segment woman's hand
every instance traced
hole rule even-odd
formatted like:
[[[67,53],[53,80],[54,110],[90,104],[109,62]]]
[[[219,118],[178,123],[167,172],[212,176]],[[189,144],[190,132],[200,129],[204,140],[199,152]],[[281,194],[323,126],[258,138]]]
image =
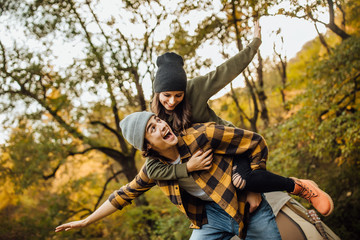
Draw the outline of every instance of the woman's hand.
[[[249,203],[250,206],[249,211],[251,213],[255,211],[260,204],[262,200],[261,194],[260,193],[248,192],[246,202]]]
[[[186,164],[187,170],[189,172],[197,171],[202,170],[207,170],[211,168],[212,164],[213,155],[212,153],[212,149],[210,149],[205,152],[204,153],[201,149],[197,151],[196,151],[189,160]]]
[[[254,28],[254,38],[257,38],[261,39],[261,27],[259,23],[259,20],[256,20]]]
[[[85,220],[78,220],[80,221],[75,221],[63,224],[57,227],[56,226],[55,232],[67,231],[72,229],[76,229],[86,227],[87,225]]]

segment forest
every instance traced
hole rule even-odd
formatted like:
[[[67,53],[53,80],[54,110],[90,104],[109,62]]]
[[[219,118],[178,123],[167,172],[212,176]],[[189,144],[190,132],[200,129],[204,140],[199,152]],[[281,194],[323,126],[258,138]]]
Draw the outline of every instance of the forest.
[[[214,65],[210,57],[204,60],[198,53],[204,46],[217,46],[218,58],[225,60],[244,48],[252,40],[254,20],[270,16],[281,16],[291,19],[300,19],[312,24],[318,35],[305,44],[295,57],[289,58],[284,50],[285,42],[280,28],[273,35],[279,40],[273,43],[273,55],[264,57],[259,51],[252,62],[236,81],[244,81],[244,87],[230,85],[226,94],[208,102],[217,114],[238,127],[257,132],[264,136],[270,148],[267,170],[283,175],[314,179],[334,199],[335,210],[331,215],[321,219],[342,239],[356,239],[360,234],[360,2],[355,0],[201,0],[195,1],[179,0],[173,5],[165,0],[117,0],[0,0],[0,26],[4,34],[0,34],[0,119],[5,141],[0,146],[0,239],[188,239],[191,233],[188,219],[169,202],[157,187],[147,192],[127,208],[83,229],[59,233],[54,232],[55,227],[62,223],[81,219],[89,215],[105,201],[111,193],[133,179],[145,161],[140,152],[127,143],[121,133],[119,122],[131,112],[150,110],[152,82],[155,77],[157,56],[167,51],[175,52],[184,57],[188,80],[213,69]],[[59,53],[67,53],[77,51],[76,55],[61,66]],[[108,12],[102,7],[105,2],[112,3],[112,11]],[[306,207],[310,207],[308,202],[297,199]],[[320,26],[327,28],[325,33],[319,31]],[[197,15],[196,25],[191,19]]]

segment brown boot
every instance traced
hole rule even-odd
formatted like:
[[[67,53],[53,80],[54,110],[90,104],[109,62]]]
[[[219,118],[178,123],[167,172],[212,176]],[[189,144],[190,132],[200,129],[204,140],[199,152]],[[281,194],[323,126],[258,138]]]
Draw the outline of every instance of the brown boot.
[[[309,201],[318,212],[323,215],[326,216],[330,215],[332,212],[334,207],[333,202],[330,196],[326,193],[320,189],[316,183],[310,180],[301,179],[293,178],[294,177],[290,178],[293,179],[295,184],[295,186],[294,191],[290,193],[301,197]]]

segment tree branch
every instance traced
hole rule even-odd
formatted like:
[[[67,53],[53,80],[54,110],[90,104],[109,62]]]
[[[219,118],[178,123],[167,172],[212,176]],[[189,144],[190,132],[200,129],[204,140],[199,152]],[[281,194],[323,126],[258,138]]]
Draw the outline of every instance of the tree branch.
[[[120,137],[120,136],[116,130],[112,128],[107,124],[103,122],[99,121],[90,121],[90,124],[96,125],[100,125],[104,127],[104,128],[108,130],[114,134],[118,137]]]
[[[4,73],[7,73],[7,61],[5,48],[1,40],[0,41],[0,45],[2,52],[3,63],[2,70]]]
[[[237,108],[245,118],[249,121],[250,121],[250,119],[241,107],[238,101],[237,96],[233,88],[232,81],[230,84],[231,90],[231,94],[232,92],[231,96],[233,100],[234,101]]]
[[[116,175],[118,175],[124,172],[124,170],[121,170],[119,171],[115,173],[114,173],[112,177],[108,178],[103,187],[103,189],[99,197],[98,196],[98,200],[94,207],[94,211],[93,209],[94,212],[100,203],[103,197],[106,191],[107,187],[107,186],[110,182],[112,180],[118,176]]]
[[[241,51],[243,49],[243,45],[241,41],[240,32],[237,26],[236,11],[235,7],[235,3],[234,0],[232,0],[232,15],[234,22],[235,31],[236,35],[237,46],[239,51]]]
[[[339,1],[335,1],[335,3],[339,10],[341,11],[342,15],[342,23],[341,21],[342,29],[346,30],[345,29],[346,25],[346,13],[341,4]]]
[[[344,102],[347,98],[351,98],[349,102],[350,103],[345,104],[342,108],[339,109],[341,110],[336,112],[343,112],[346,108],[346,107],[352,103],[354,103],[354,99],[353,94],[356,94],[357,91],[360,91],[360,87],[358,88],[354,88],[350,93],[343,96],[336,104],[338,106]],[[319,116],[318,118],[320,122],[322,121],[322,117],[330,111],[330,109],[325,109],[327,110],[322,111]],[[354,77],[354,81],[355,80],[360,77],[360,73]]]
[[[333,31],[336,34],[342,38],[343,41],[351,36],[348,34],[343,30],[338,27],[335,23],[335,15],[334,11],[333,2],[332,0],[327,0],[329,8],[329,24],[327,24],[327,27]]]
[[[69,155],[84,154],[92,150],[96,150],[100,151],[110,157],[117,161],[121,161],[126,159],[126,156],[122,153],[114,149],[108,147],[100,146],[93,146],[91,147],[79,152],[69,152]]]
[[[91,121],[90,123],[94,125],[98,124],[102,126],[106,129],[108,130],[116,136],[120,144],[121,148],[124,153],[128,153],[128,148],[124,139],[119,133],[122,130],[116,130],[110,127],[110,126],[103,122],[99,121]],[[118,123],[117,125],[119,125]]]
[[[119,118],[117,103],[112,89],[111,82],[109,79],[109,75],[106,70],[105,65],[103,61],[103,57],[98,53],[97,49],[93,43],[90,35],[86,27],[79,14],[74,7],[73,1],[69,0],[72,10],[75,14],[82,27],[82,28],[86,35],[86,38],[92,49],[100,65],[100,68],[101,74],[104,78],[107,88],[107,92],[109,93],[111,102],[112,110],[117,131],[117,132],[121,132],[119,124],[120,122],[120,116]],[[119,139],[119,143],[124,153],[128,153],[128,149],[127,146],[122,138],[121,137],[117,139]],[[107,36],[102,29],[97,18],[95,14],[92,10],[90,6],[90,4],[88,4],[88,6],[94,17],[106,40]],[[110,44],[107,40],[107,42],[110,47],[110,49],[112,49]],[[117,63],[119,62],[118,60]],[[139,93],[142,94],[144,93]]]
[[[245,82],[249,89],[250,94],[251,96],[254,108],[254,112],[253,116],[250,120],[252,131],[257,132],[257,128],[256,124],[259,112],[256,96],[253,88],[248,78],[245,73],[244,71],[243,73],[243,77],[244,75]]]
[[[325,39],[321,33],[319,32],[316,22],[314,22],[314,25],[319,37],[319,39],[321,43],[326,49],[328,53],[328,54],[332,54],[331,53],[330,49]]]
[[[61,165],[61,162],[58,163],[58,164],[51,174],[47,175],[43,175],[43,179],[46,180],[51,179],[49,178],[55,177],[55,175]]]

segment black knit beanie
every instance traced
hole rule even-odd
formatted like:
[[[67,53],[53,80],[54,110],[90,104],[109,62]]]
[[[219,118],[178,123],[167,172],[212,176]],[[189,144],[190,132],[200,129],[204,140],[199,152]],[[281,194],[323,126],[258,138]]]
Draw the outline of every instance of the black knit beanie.
[[[156,73],[154,84],[154,89],[155,93],[158,93],[168,91],[186,91],[187,77],[182,65],[184,65],[183,58],[179,55],[175,53],[171,52],[167,52],[157,58],[157,62],[158,69]]]

